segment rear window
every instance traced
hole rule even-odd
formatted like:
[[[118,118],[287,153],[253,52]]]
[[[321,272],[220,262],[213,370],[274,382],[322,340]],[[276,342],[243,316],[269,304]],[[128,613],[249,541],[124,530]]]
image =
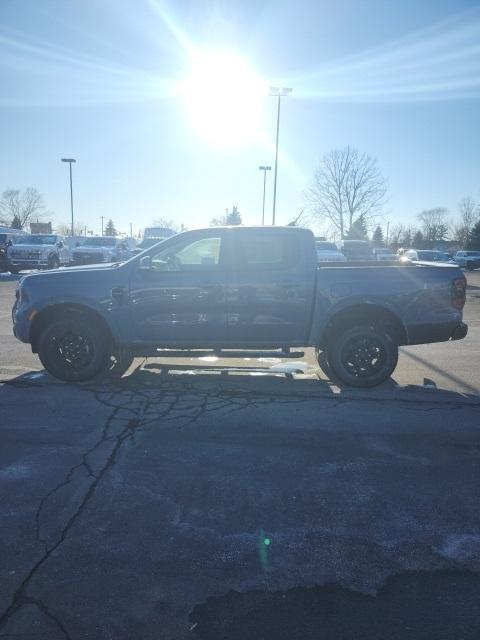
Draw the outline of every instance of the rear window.
[[[288,269],[293,267],[298,263],[300,255],[299,246],[299,238],[292,237],[289,233],[288,237],[282,234],[257,234],[253,235],[240,233],[234,238],[236,253],[236,266],[241,269]]]

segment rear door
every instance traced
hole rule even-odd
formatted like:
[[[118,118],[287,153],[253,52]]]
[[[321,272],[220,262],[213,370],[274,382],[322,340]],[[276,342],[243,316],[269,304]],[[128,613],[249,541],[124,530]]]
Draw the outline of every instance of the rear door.
[[[230,240],[233,260],[228,284],[227,333],[228,343],[234,346],[304,346],[307,338],[316,272],[316,263],[314,253],[312,259],[315,264],[311,264],[303,248],[310,238],[299,230],[263,228],[251,229],[236,228],[230,231]]]
[[[135,264],[130,287],[130,303],[132,322],[133,341],[161,346],[206,346],[224,342],[226,338],[226,280],[224,240],[224,230],[211,230],[181,234],[176,242],[172,241],[165,247],[161,245],[151,253],[151,267],[148,271],[140,269],[140,260]]]

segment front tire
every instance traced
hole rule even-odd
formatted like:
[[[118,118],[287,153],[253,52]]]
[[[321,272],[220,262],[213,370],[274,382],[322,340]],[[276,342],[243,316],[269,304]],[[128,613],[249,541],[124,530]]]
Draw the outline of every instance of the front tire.
[[[104,331],[86,318],[67,317],[52,322],[41,333],[38,342],[38,355],[44,367],[50,374],[59,379],[68,382],[81,382],[93,379],[106,367],[109,344],[109,340]]]
[[[60,266],[60,262],[58,258],[58,257],[53,256],[49,261],[48,266],[49,269],[58,269]]]
[[[334,336],[326,348],[328,365],[334,375],[340,382],[350,386],[367,388],[376,386],[387,380],[395,370],[398,360],[398,346],[387,332],[381,327],[375,325],[366,324],[348,328]]]

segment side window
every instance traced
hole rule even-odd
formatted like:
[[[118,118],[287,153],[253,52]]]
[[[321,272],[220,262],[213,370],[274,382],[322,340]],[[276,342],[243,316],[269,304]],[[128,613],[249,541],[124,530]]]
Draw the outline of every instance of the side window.
[[[300,258],[299,243],[299,238],[295,238],[290,235],[276,234],[252,234],[238,233],[237,237],[234,237],[234,241],[236,257],[236,268],[243,269],[253,269],[282,270],[294,268],[298,263]]]
[[[179,244],[165,248],[152,256],[152,268],[158,270],[178,271],[193,270],[210,270],[218,268],[220,258],[221,244],[221,237],[211,237],[203,238],[187,243],[183,242]]]

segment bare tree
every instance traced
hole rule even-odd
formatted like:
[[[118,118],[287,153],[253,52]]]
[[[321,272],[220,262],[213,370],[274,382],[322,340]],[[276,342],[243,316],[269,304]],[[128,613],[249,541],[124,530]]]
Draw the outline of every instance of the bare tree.
[[[435,243],[446,239],[448,231],[447,220],[448,212],[447,208],[438,207],[422,211],[417,217],[421,224],[424,240],[431,245]]]
[[[387,185],[377,166],[376,160],[365,153],[361,154],[354,147],[348,146],[339,150],[333,150],[324,156],[315,172],[313,184],[307,192],[307,198],[316,217],[323,221],[328,221],[335,230],[340,232],[343,239],[357,219],[362,215],[365,223],[372,222],[381,211],[386,199]]]
[[[389,235],[388,241],[389,239],[389,244],[395,247],[399,247],[401,245],[401,241],[403,237],[405,232],[405,227],[401,224],[393,226],[390,230]]]
[[[71,236],[71,223],[59,223],[55,228],[56,233],[63,236]],[[74,223],[74,236],[81,236],[85,235],[85,224],[80,221]]]
[[[471,231],[475,224],[480,218],[480,207],[477,206],[473,198],[469,197],[465,197],[459,202],[458,209],[459,217],[458,222],[451,224],[451,230],[453,239],[462,245],[465,245],[468,241]]]
[[[153,221],[152,226],[156,227],[167,228],[172,230],[178,233],[183,230],[184,230],[184,226],[179,224],[172,219],[169,219],[160,217]]]
[[[45,206],[42,196],[35,188],[29,187],[22,192],[17,189],[8,189],[3,192],[0,202],[0,216],[5,223],[10,223],[14,219],[19,221],[20,228],[25,228],[33,218],[38,219],[45,215]]]

